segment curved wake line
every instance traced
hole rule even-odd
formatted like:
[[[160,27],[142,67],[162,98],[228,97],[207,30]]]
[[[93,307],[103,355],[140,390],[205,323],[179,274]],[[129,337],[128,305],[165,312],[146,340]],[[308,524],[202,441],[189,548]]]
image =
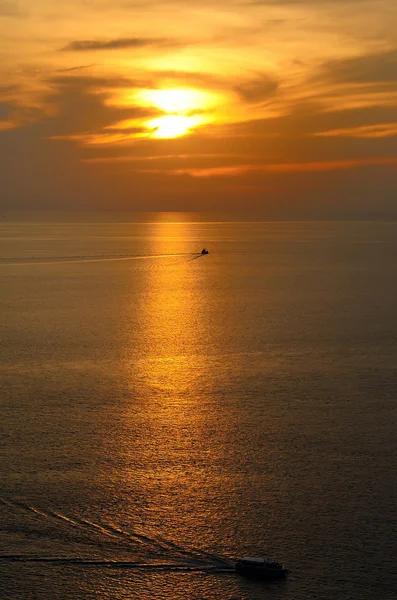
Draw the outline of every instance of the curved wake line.
[[[81,558],[77,557],[44,557],[20,555],[0,555],[0,562],[44,563],[60,565],[97,566],[101,566],[109,568],[125,568],[136,569],[176,571],[195,572],[227,573],[236,572],[234,567],[230,562],[229,566],[222,567],[205,565],[194,565],[183,563],[145,563],[139,562]]]
[[[153,546],[160,550],[172,551],[180,555],[186,559],[195,560],[206,563],[209,568],[218,568],[230,567],[231,561],[216,554],[201,550],[194,547],[184,548],[173,542],[160,537],[151,537],[135,531],[130,532],[120,528],[111,523],[107,524],[103,523],[99,524],[87,519],[76,517],[71,518],[57,511],[51,511],[43,509],[39,509],[26,503],[19,501],[0,498],[0,502],[4,505],[30,513],[40,518],[61,522],[70,527],[76,528],[80,531],[84,529],[96,532],[111,538],[143,544],[148,544]],[[217,567],[213,565],[217,562]]]
[[[131,260],[152,259],[176,257],[185,257],[194,256],[193,260],[201,255],[201,253],[194,252],[196,253],[176,253],[160,254],[144,255],[122,254],[96,255],[57,256],[43,257],[0,257],[0,264],[6,265],[47,264],[57,263],[86,262],[112,261],[121,260]]]

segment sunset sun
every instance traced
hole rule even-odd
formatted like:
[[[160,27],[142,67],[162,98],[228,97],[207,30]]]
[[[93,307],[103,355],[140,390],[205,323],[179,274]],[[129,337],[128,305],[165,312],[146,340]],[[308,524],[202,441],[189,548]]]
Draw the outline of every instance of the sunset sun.
[[[208,92],[194,89],[174,88],[166,89],[143,90],[140,95],[141,100],[146,103],[156,107],[168,113],[187,113],[198,109],[202,110],[209,107],[213,103],[213,99]]]
[[[188,117],[176,115],[167,115],[147,122],[147,126],[152,130],[151,136],[157,138],[173,138],[182,136],[188,134],[190,130],[200,123],[200,119],[193,117]]]
[[[164,115],[148,121],[145,124],[150,131],[150,137],[157,138],[173,138],[186,135],[199,125],[202,125],[210,120],[206,112],[215,105],[215,99],[210,93],[195,89],[173,88],[168,89],[150,89],[142,90],[139,94],[139,101],[144,105],[156,108],[164,112]]]

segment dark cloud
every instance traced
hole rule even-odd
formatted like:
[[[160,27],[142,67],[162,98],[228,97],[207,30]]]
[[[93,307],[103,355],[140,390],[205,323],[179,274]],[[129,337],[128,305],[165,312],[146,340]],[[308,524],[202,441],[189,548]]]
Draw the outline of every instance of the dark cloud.
[[[19,85],[15,84],[11,84],[9,85],[0,85],[0,94],[4,96],[4,95],[8,95],[8,94],[17,92],[21,89]]]
[[[68,72],[80,70],[86,69],[88,68],[96,65],[96,63],[88,63],[90,64],[78,66],[61,69],[58,69],[55,71],[59,73]]]
[[[11,128],[15,128],[35,122],[42,116],[42,111],[38,108],[34,106],[23,106],[18,103],[13,96],[18,89],[11,86],[9,89],[5,88],[8,93],[4,94],[3,98],[3,102],[0,102],[0,131],[1,129],[1,122],[7,122]],[[0,94],[3,90],[0,87]]]
[[[11,16],[9,17],[17,16],[19,15],[18,2],[15,0],[0,0],[0,16]]]
[[[131,88],[144,87],[148,85],[148,80],[137,80],[121,77],[92,76],[88,75],[83,76],[79,75],[75,75],[67,76],[62,75],[58,76],[53,76],[45,82],[60,89],[66,88],[75,87],[79,90],[92,91],[120,88]]]
[[[10,115],[12,111],[12,109],[10,105],[6,103],[1,103],[0,101],[0,121],[5,121]]]
[[[234,88],[237,93],[247,102],[258,103],[268,99],[270,97],[274,96],[278,89],[278,82],[269,76],[266,75],[254,80],[242,84]]]
[[[127,86],[127,80],[115,78],[74,76],[57,76],[46,80],[51,90],[42,100],[40,108],[36,107],[20,106],[12,101],[0,103],[0,119],[12,118],[28,141],[30,139],[38,144],[45,139],[66,138],[85,134],[89,135],[102,134],[117,130],[117,123],[131,119],[159,116],[159,111],[151,107],[131,106],[117,106],[108,102],[110,92],[108,88]],[[8,133],[8,140],[21,134],[15,131]],[[128,87],[133,89],[133,84],[130,80]],[[132,133],[133,126],[125,134]]]
[[[56,76],[47,81],[52,91],[42,99],[41,108],[20,107],[16,104],[2,103],[3,114],[12,112],[13,120],[17,120],[19,127],[0,131],[0,177],[5,191],[0,198],[2,207],[10,209],[31,207],[60,209],[98,204],[102,201],[110,206],[114,195],[114,179],[103,180],[100,169],[95,172],[90,171],[79,161],[85,150],[73,140],[75,136],[106,135],[114,131],[107,130],[120,121],[158,114],[149,109],[134,106],[128,107],[111,105],[108,101],[110,90],[114,85],[127,84],[126,80],[70,76]],[[120,137],[131,135],[132,128],[120,132]],[[120,197],[126,197],[131,191],[119,189]],[[34,119],[26,121],[25,114],[34,115]]]
[[[106,40],[76,40],[71,42],[61,49],[61,51],[83,52],[87,51],[106,50],[114,50],[130,48],[143,48],[149,46],[155,46],[164,45],[167,40],[155,38],[137,38],[133,37],[131,38],[122,38]]]
[[[343,108],[325,111],[321,105],[312,102],[295,105],[289,114],[278,117],[253,120],[233,126],[233,131],[238,135],[254,136],[277,137],[288,140],[311,138],[312,135],[326,131],[337,129],[371,126],[397,122],[397,106],[365,106],[347,109]]]
[[[323,65],[316,79],[325,79],[337,83],[386,83],[397,82],[397,50],[393,50],[388,52],[367,54],[359,57],[329,61]]]
[[[124,134],[125,138],[130,138],[128,137],[132,134],[138,134],[142,133],[147,132],[147,129],[143,127],[130,127],[126,128],[126,127],[121,128],[116,125],[112,126],[106,127],[106,131],[110,133],[118,133],[122,132]]]
[[[137,82],[120,78],[114,78],[79,76],[52,77],[48,82],[54,91],[46,98],[44,103],[47,113],[52,116],[45,119],[42,125],[46,127],[49,135],[54,136],[90,132],[94,133],[119,121],[129,119],[157,115],[159,111],[146,107],[134,106],[124,107],[111,105],[106,102],[109,94],[108,90],[117,87],[126,87],[133,90]]]

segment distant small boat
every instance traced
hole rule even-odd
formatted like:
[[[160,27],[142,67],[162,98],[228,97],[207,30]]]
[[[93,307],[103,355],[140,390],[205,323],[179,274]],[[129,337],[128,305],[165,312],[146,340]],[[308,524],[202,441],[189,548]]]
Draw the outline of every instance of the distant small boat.
[[[243,557],[235,563],[236,572],[246,577],[260,579],[267,579],[282,578],[286,576],[287,570],[279,563],[274,560],[255,557]]]
[[[210,253],[209,252],[206,248],[203,248],[201,252],[202,255],[206,255]]]

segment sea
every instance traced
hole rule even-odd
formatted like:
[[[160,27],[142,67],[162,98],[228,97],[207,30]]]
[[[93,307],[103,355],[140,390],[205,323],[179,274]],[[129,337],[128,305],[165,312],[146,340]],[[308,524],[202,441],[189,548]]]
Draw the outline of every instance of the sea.
[[[0,280],[1,284],[0,509],[0,600],[395,600],[397,596],[396,408],[397,398],[397,222],[269,222],[222,219],[206,215],[160,213],[122,220],[1,220]],[[248,580],[234,572],[234,561],[243,556],[267,556],[282,562],[289,574],[283,581]]]

